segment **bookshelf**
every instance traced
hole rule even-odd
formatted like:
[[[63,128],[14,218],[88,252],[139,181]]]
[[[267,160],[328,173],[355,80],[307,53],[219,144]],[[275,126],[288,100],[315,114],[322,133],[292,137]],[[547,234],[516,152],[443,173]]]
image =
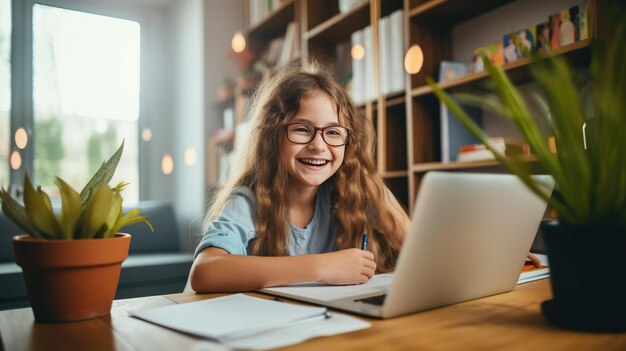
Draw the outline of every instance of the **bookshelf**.
[[[548,2],[537,0],[488,0],[477,2],[461,0],[368,0],[357,2],[347,11],[340,11],[340,0],[284,0],[277,2],[265,17],[245,29],[251,49],[258,56],[274,38],[284,34],[289,22],[296,22],[296,57],[315,58],[341,67],[339,60],[350,54],[352,34],[368,27],[371,32],[370,65],[364,69],[369,71],[373,94],[358,101],[365,114],[373,122],[377,136],[376,158],[378,170],[387,185],[405,207],[411,210],[422,175],[431,170],[450,171],[503,172],[502,168],[494,161],[464,162],[442,162],[440,132],[440,104],[424,80],[428,76],[437,78],[441,60],[459,61],[458,47],[468,43],[459,43],[458,32],[463,31],[472,22],[489,21],[491,31],[501,37],[506,33],[540,23],[529,20],[522,26],[515,24],[522,20],[513,12],[506,13],[505,8],[525,8],[536,17],[545,19],[553,13],[572,6],[582,4],[585,0],[559,0]],[[403,54],[412,44],[419,44],[424,54],[424,65],[418,74],[408,75],[402,71],[401,89],[383,93],[383,70],[380,62],[385,60],[379,33],[386,30],[380,24],[382,18],[389,17],[398,10],[402,10],[402,25],[403,35],[401,43]],[[583,68],[588,66],[591,58],[591,40],[583,40],[550,51],[546,56],[561,55],[576,67]],[[600,18],[606,18],[606,0],[588,0],[589,38],[605,39],[611,31],[601,24]],[[488,78],[486,72],[473,72],[441,84],[444,89],[451,92],[467,90],[488,89]],[[531,81],[528,59],[522,58],[502,66],[516,84],[523,85]],[[498,13],[505,13],[499,28],[493,29],[493,18]],[[403,57],[394,59],[390,64],[403,67]],[[528,162],[536,164],[536,159],[528,156]],[[489,43],[489,39],[485,39],[477,48]],[[469,28],[470,35],[478,31]],[[475,33],[478,38],[485,33]],[[461,55],[468,62],[472,59]],[[260,0],[248,0],[249,4]],[[554,9],[546,10],[551,5]]]

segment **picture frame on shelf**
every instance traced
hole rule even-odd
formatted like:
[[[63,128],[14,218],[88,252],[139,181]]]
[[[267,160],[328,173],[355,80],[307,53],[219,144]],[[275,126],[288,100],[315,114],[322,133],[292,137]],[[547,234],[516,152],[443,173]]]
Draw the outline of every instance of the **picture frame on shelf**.
[[[440,83],[460,78],[461,77],[468,73],[468,65],[466,62],[450,61],[445,60],[440,62],[439,75],[438,79]]]

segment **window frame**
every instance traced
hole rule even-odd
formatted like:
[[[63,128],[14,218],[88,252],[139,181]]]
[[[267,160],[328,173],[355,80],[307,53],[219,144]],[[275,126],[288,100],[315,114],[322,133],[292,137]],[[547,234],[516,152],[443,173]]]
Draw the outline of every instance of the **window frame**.
[[[12,0],[11,63],[11,83],[10,142],[9,153],[18,150],[13,137],[18,128],[22,127],[29,131],[29,143],[25,149],[19,150],[22,157],[22,166],[16,170],[9,167],[9,188],[12,193],[18,195],[22,194],[22,184],[25,173],[33,174],[34,166],[34,139],[37,137],[34,132],[33,68],[33,6],[36,4],[135,21],[139,23],[142,29],[141,33],[140,62],[140,88],[139,115],[137,128],[139,189],[139,201],[149,198],[147,186],[149,181],[148,176],[149,172],[144,172],[148,161],[143,157],[147,152],[147,146],[141,140],[141,132],[146,123],[143,113],[146,102],[156,98],[153,93],[144,92],[145,67],[146,58],[151,56],[145,44],[145,34],[151,32],[143,30],[145,26],[150,26],[150,17],[154,16],[155,9],[129,2],[111,0],[103,1],[59,0]]]

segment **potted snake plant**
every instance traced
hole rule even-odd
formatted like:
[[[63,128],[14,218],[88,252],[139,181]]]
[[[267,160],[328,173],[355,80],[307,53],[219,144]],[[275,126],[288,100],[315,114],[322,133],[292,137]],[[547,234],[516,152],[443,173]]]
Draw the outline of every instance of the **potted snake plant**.
[[[123,215],[121,193],[127,183],[122,182],[113,187],[108,185],[120,159],[123,149],[123,142],[114,155],[100,167],[80,193],[60,178],[56,179],[62,206],[58,217],[53,211],[49,196],[39,187],[33,186],[27,174],[24,179],[23,205],[9,195],[4,188],[0,189],[0,198],[4,214],[26,233],[12,238],[15,261],[22,269],[30,301],[37,322],[66,322],[95,318],[108,314],[117,288],[122,262],[128,257],[131,235],[118,232],[125,226],[143,221],[152,228],[146,217],[140,215],[139,208]]]
[[[562,57],[552,57],[533,61],[530,65],[531,74],[543,89],[543,97],[538,100],[549,113],[548,123],[556,142],[556,153],[552,152],[545,136],[540,132],[526,101],[502,69],[493,65],[483,56],[484,63],[495,91],[494,95],[460,94],[452,98],[430,79],[429,83],[436,95],[472,134],[488,147],[504,167],[517,176],[538,196],[547,201],[557,214],[558,220],[544,224],[542,229],[551,268],[552,299],[544,302],[541,307],[545,318],[553,325],[570,329],[600,332],[626,332],[626,230],[626,93],[626,44],[626,21],[623,15],[615,28],[612,43],[602,50],[599,43],[594,43],[590,71],[592,94],[585,98],[576,88],[575,73]],[[554,178],[557,188],[552,195],[533,180],[531,166],[520,157],[505,157],[491,145],[486,134],[461,108],[457,100],[487,108],[513,121],[534,152],[541,167]]]

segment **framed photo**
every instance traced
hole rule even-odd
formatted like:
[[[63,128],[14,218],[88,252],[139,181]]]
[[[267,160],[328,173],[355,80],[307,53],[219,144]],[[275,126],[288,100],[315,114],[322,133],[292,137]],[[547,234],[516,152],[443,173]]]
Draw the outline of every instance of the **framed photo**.
[[[439,83],[443,82],[448,81],[459,78],[465,75],[468,71],[468,64],[464,62],[448,61],[440,61],[439,78]]]
[[[472,68],[474,72],[479,72],[484,70],[484,65],[480,54],[483,52],[486,54],[490,61],[494,65],[502,65],[505,61],[504,62],[503,46],[502,41],[498,41],[500,42],[493,43],[474,50],[474,54],[472,64]]]

